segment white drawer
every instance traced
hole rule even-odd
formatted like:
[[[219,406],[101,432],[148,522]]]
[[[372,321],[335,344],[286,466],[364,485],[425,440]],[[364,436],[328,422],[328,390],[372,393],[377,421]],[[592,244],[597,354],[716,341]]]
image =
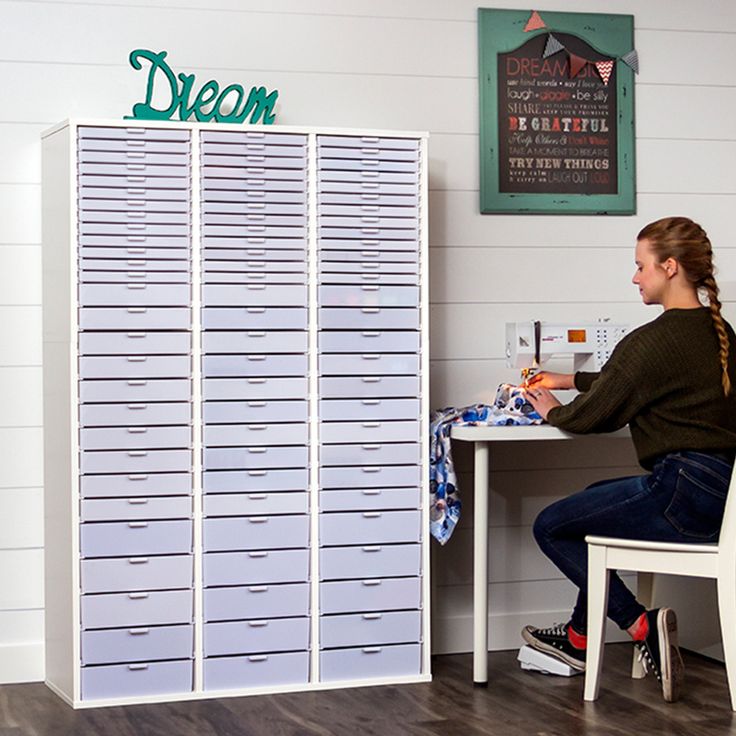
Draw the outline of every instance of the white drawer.
[[[385,546],[379,545],[332,547],[320,550],[320,580],[334,580],[356,578],[365,579],[369,578],[412,577],[421,575],[421,546],[417,544],[401,544]]]
[[[308,448],[303,446],[288,446],[284,447],[217,448],[204,448],[204,470],[245,470],[291,468],[306,468],[308,461]]]
[[[420,423],[416,421],[393,421],[387,422],[369,421],[361,422],[322,422],[320,428],[320,438],[322,443],[344,443],[377,444],[388,442],[408,442],[417,441],[420,436]]]
[[[204,284],[240,284],[261,283],[287,285],[288,284],[305,284],[307,279],[305,271],[293,273],[283,272],[278,273],[258,272],[247,272],[211,269],[205,269],[202,277]]]
[[[190,213],[189,203],[181,190],[175,190],[173,197],[151,198],[151,194],[144,190],[138,191],[134,190],[130,193],[121,192],[115,189],[105,190],[96,190],[91,193],[83,188],[78,201],[79,213],[119,213],[124,212],[130,214],[142,211],[147,216],[151,213],[163,212],[168,213]]]
[[[333,214],[326,214],[322,212],[319,217],[320,232],[323,237],[330,237],[331,228],[359,228],[361,238],[365,228],[394,229],[411,230],[411,234],[404,232],[402,239],[413,239],[416,235],[418,225],[417,212],[406,211],[395,213],[401,216],[383,216],[377,213],[358,213],[350,215],[345,213]]]
[[[145,449],[150,448],[187,448],[191,446],[192,436],[192,430],[190,426],[152,427],[134,426],[125,428],[112,427],[94,428],[85,428],[80,430],[80,449],[87,450]]]
[[[151,244],[132,242],[126,240],[123,244],[117,242],[111,245],[102,245],[96,244],[79,247],[78,251],[81,263],[91,260],[103,260],[109,262],[116,261],[119,269],[126,269],[129,261],[140,262],[148,264],[157,264],[161,270],[179,270],[189,271],[191,255],[190,249],[185,244],[174,247],[156,242]]]
[[[230,193],[235,194],[242,191],[251,191],[284,192],[304,194],[306,190],[306,181],[302,179],[282,179],[267,177],[253,173],[247,173],[241,178],[231,178],[225,179],[218,174],[216,170],[206,169],[202,171],[201,183],[202,191],[208,199],[214,198],[218,195],[224,196]],[[277,174],[277,171],[272,171],[271,174]]]
[[[419,139],[413,138],[400,138],[348,135],[318,135],[318,144],[321,149],[326,146],[346,148],[364,148],[377,147],[383,149],[412,150],[415,151],[419,149]]]
[[[411,509],[418,509],[421,505],[419,488],[370,488],[343,490],[321,490],[319,496],[320,510],[324,512],[347,511],[365,511]]]
[[[244,166],[222,166],[208,165],[202,167],[202,176],[206,179],[212,178],[221,179],[227,179],[234,181],[248,182],[247,187],[259,185],[261,181],[264,189],[273,180],[277,180],[281,187],[293,191],[298,187],[297,191],[306,189],[306,171],[302,168],[290,169],[266,168],[262,165]]]
[[[193,601],[191,589],[170,591],[140,592],[85,595],[81,596],[81,624],[84,629],[142,626],[165,624],[188,623],[192,622]]]
[[[309,680],[309,652],[293,652],[291,653],[267,654],[207,659],[204,663],[204,687],[206,691],[228,690],[261,687],[274,687],[288,685],[306,684]]]
[[[320,351],[327,353],[375,353],[396,352],[405,353],[418,352],[420,348],[420,336],[418,331],[375,331],[320,331],[319,336]]]
[[[370,263],[384,264],[388,271],[396,265],[410,267],[415,270],[419,270],[418,255],[417,250],[404,250],[393,248],[379,248],[379,241],[370,240],[365,248],[357,248],[355,242],[341,250],[330,241],[323,242],[319,251],[319,258],[320,268],[331,271],[336,262],[344,262],[347,270]]]
[[[306,397],[308,393],[308,386],[307,379],[303,377],[285,378],[272,378],[258,377],[243,380],[239,378],[206,378],[203,382],[203,397],[206,401],[225,400],[245,400],[250,401],[292,399],[300,399]]]
[[[188,281],[190,277],[190,264],[187,252],[183,252],[181,259],[154,260],[143,257],[136,257],[132,255],[118,254],[123,257],[113,258],[98,258],[80,257],[79,262],[79,272],[90,271],[101,271],[118,273],[121,277],[128,273],[154,274],[159,273],[179,273],[183,281]]]
[[[307,287],[298,285],[264,284],[248,284],[244,285],[218,284],[216,285],[206,285],[202,287],[203,297],[203,303],[207,306],[281,306],[285,307],[292,306],[297,307],[307,305]]]
[[[324,467],[320,469],[320,486],[325,489],[386,488],[416,486],[421,485],[421,467],[413,465],[382,466],[372,465],[374,466],[350,467]]]
[[[189,404],[191,397],[191,384],[189,379],[160,379],[156,380],[136,379],[79,381],[80,402],[123,402],[127,404],[144,405],[148,402],[160,401],[165,402],[181,402],[186,408],[186,412],[190,411]],[[95,418],[99,417],[99,412],[93,411],[89,416]],[[80,411],[86,416],[87,407],[81,407]],[[158,412],[151,413],[158,416]],[[131,413],[139,410],[135,409]]]
[[[246,238],[250,237],[279,238],[304,240],[307,236],[307,227],[250,224],[252,225],[204,225],[201,230],[207,246],[215,245],[211,238]],[[295,247],[299,244],[295,243],[289,247]]]
[[[401,201],[401,198],[395,197],[393,202],[381,202],[381,198],[377,194],[373,201],[358,197],[346,198],[337,202],[325,203],[322,198],[327,195],[322,195],[318,208],[320,218],[324,217],[395,218],[399,221],[405,218],[413,219],[412,227],[417,227],[418,209],[415,197],[410,201]]]
[[[245,226],[256,225],[304,228],[307,224],[307,218],[305,214],[266,212],[262,209],[248,212],[211,212],[206,206],[201,218],[206,232],[210,229],[206,226]]]
[[[187,284],[147,284],[130,283],[126,284],[84,284],[79,286],[79,302],[82,307],[107,306],[186,306],[190,303],[191,295],[191,287]]]
[[[406,465],[417,464],[421,463],[420,448],[419,443],[380,443],[372,444],[367,443],[363,444],[343,444],[321,445],[320,450],[320,463],[322,467],[352,465],[368,466],[373,465]]]
[[[130,331],[163,330],[189,330],[191,323],[191,317],[189,308],[160,308],[132,307],[130,308],[85,308],[79,310],[79,327],[83,330],[123,330]]]
[[[367,421],[374,420],[410,420],[417,419],[420,414],[420,399],[390,399],[364,398],[339,400],[338,399],[320,400],[320,417],[322,421],[355,420]]]
[[[227,131],[215,130],[203,130],[200,135],[203,143],[225,143],[239,145],[257,144],[280,145],[291,145],[306,146],[307,136],[303,134],[262,132],[262,130]]]
[[[244,200],[223,202],[211,201],[207,198],[202,204],[203,213],[209,213],[243,215],[253,214],[272,215],[294,215],[307,216],[307,207],[305,197],[297,197],[293,200],[275,200],[261,197],[256,201],[248,201]]]
[[[88,404],[80,406],[80,424],[84,427],[124,426],[128,427],[138,425],[146,426],[183,424],[188,425],[191,421],[191,404],[183,401],[176,403],[140,403]]]
[[[337,649],[320,652],[320,665],[321,679],[326,682],[335,681],[365,680],[371,678],[393,678],[402,676],[419,675],[421,671],[421,644],[406,644],[402,645],[361,647],[353,649]]]
[[[418,176],[416,172],[392,172],[369,170],[356,170],[350,171],[325,169],[318,171],[318,183],[319,191],[357,191],[363,190],[362,184],[375,184],[379,185],[378,189],[367,189],[367,191],[375,191],[397,193],[394,189],[379,186],[381,185],[405,185],[407,190],[416,193],[418,185]],[[330,188],[326,186],[331,183],[340,183],[346,185],[342,188]],[[165,176],[165,171],[160,174]]]
[[[81,379],[102,378],[123,378],[127,379],[146,378],[189,378],[191,371],[191,356],[137,356],[101,356],[83,357],[79,359],[79,371]]]
[[[416,307],[419,302],[419,288],[411,286],[377,286],[373,285],[353,286],[335,286],[320,286],[319,291],[319,301],[321,307]]]
[[[420,512],[416,510],[403,510],[399,511],[377,511],[325,513],[320,515],[320,541],[323,546],[333,546],[353,544],[383,544],[419,542],[421,537],[420,522]]]
[[[189,332],[93,332],[84,332],[79,335],[79,355],[100,355],[111,354],[128,355],[189,354],[191,350],[191,336]]]
[[[114,176],[161,177],[181,178],[188,182],[189,178],[188,157],[178,157],[182,160],[182,164],[176,163],[164,164],[128,163],[107,163],[101,162],[79,163],[77,167],[79,175],[105,176],[107,175]]]
[[[151,521],[105,522],[82,524],[80,531],[80,553],[82,557],[131,556],[142,556],[160,554],[189,554],[192,548],[192,522],[188,520],[176,520],[172,521]]]
[[[308,351],[308,333],[304,331],[278,331],[254,330],[252,331],[204,332],[202,336],[203,352],[210,353],[301,353]]]
[[[253,493],[206,494],[203,500],[205,516],[268,516],[278,514],[306,514],[309,510],[308,498],[306,491],[295,491],[297,492]]]
[[[310,619],[306,617],[280,619],[265,619],[212,623],[204,624],[204,657],[212,657],[225,655],[297,651],[309,649]]]
[[[203,171],[210,173],[213,167],[243,168],[260,167],[267,167],[267,169],[293,169],[303,171],[306,167],[306,156],[298,156],[296,151],[292,151],[292,156],[271,156],[258,153],[239,155],[203,153],[202,158]]]
[[[174,190],[175,194],[183,189],[187,197],[190,186],[190,176],[148,175],[144,173],[126,172],[115,173],[111,172],[79,173],[78,182],[81,196],[86,197],[92,196],[92,190],[96,188],[102,188],[106,193],[116,190],[129,193],[132,188],[134,192],[144,191],[168,193]],[[109,193],[104,196],[113,196]]]
[[[302,137],[302,143],[295,142],[284,144],[280,143],[250,142],[233,142],[229,141],[215,142],[203,142],[201,149],[204,154],[212,154],[227,155],[235,157],[250,156],[262,156],[270,158],[295,157],[303,159],[306,155],[306,139]]]
[[[420,392],[420,379],[416,376],[365,376],[363,377],[328,377],[319,379],[319,392],[322,399],[357,398],[385,398],[418,396]]]
[[[284,424],[253,424],[231,425],[205,425],[203,429],[203,444],[208,447],[223,446],[293,445],[308,445],[308,425],[304,423],[286,423]]]
[[[320,592],[321,610],[322,614],[357,612],[382,611],[420,608],[421,594],[421,578],[383,578],[320,583]]]
[[[168,127],[154,128],[130,127],[132,128],[97,126],[79,126],[78,131],[79,142],[94,139],[133,141],[174,141],[190,141],[190,131]]]
[[[320,193],[318,196],[318,203],[321,208],[335,205],[346,206],[352,206],[357,203],[371,205],[386,206],[415,207],[419,207],[419,198],[417,193],[400,195],[371,193],[369,190],[362,193]]]
[[[158,271],[129,271],[79,270],[79,281],[84,284],[91,283],[103,284],[108,283],[131,283],[135,282],[146,284],[179,283],[190,283],[190,273],[183,271],[174,271],[170,272]]]
[[[81,518],[83,522],[124,520],[183,519],[189,519],[192,515],[192,501],[190,496],[152,497],[138,496],[126,498],[90,499],[81,501]]]
[[[309,546],[309,517],[305,515],[296,515],[292,516],[271,516],[220,518],[206,518],[203,523],[203,547],[206,552],[287,548],[301,548]]]
[[[146,662],[158,660],[184,659],[193,657],[193,625],[177,625],[160,627],[142,627],[122,629],[83,631],[81,635],[81,662],[83,666],[109,663]]]
[[[177,555],[173,556],[160,556],[105,559],[86,559],[81,561],[81,593],[99,593],[123,591],[145,591],[184,588],[190,588],[193,583],[193,564],[191,555]]]
[[[180,225],[188,226],[190,222],[190,216],[188,211],[178,212],[146,211],[145,207],[130,207],[113,211],[108,210],[84,209],[79,209],[79,221],[86,224],[91,223],[98,223],[121,224],[126,225],[130,223],[135,224],[142,223],[146,225],[156,224],[161,225]],[[186,234],[186,232],[181,232],[181,228],[175,228],[175,234]]]
[[[265,275],[265,279],[282,275],[291,275],[306,279],[306,262],[299,260],[270,260],[265,256],[258,259],[241,260],[237,259],[204,259],[202,265],[203,272],[207,278],[210,273],[226,271],[230,274],[234,273],[251,274],[261,276]]]
[[[320,640],[321,648],[352,647],[375,645],[387,645],[421,641],[421,613],[417,611],[397,611],[393,612],[380,612],[322,617],[320,621]]]
[[[370,232],[370,229],[357,230],[333,229],[322,229],[320,236],[319,249],[322,254],[329,255],[334,261],[334,254],[339,253],[343,250],[354,251],[354,260],[362,260],[373,257],[377,259],[386,258],[403,262],[418,262],[418,240],[416,234],[398,237],[410,231],[393,231],[393,237],[386,235],[387,229]],[[367,255],[376,252],[375,256]]]
[[[296,616],[309,616],[310,604],[309,583],[289,583],[276,585],[256,585],[244,587],[233,587],[211,588],[204,591],[204,620],[208,621]]]
[[[229,376],[242,377],[268,377],[291,376],[298,377],[306,375],[308,363],[306,354],[253,354],[251,355],[207,355],[202,358],[203,374],[207,377],[225,377]]]
[[[344,273],[332,273],[322,271],[319,277],[319,283],[327,285],[356,285],[375,284],[381,286],[414,286],[418,284],[419,279],[417,274],[406,274],[370,273],[369,272],[357,273],[348,272]]]
[[[328,274],[356,275],[367,274],[405,275],[413,277],[417,281],[419,270],[419,264],[415,261],[392,262],[384,259],[377,260],[371,256],[361,260],[349,260],[331,259],[333,251],[322,251],[320,255],[320,276],[323,280]]]
[[[118,451],[88,451],[80,453],[80,469],[82,473],[132,474],[189,472],[192,464],[192,450],[140,450]]]
[[[206,235],[202,237],[202,246],[204,258],[208,260],[249,260],[255,258],[261,258],[267,260],[280,260],[305,262],[307,241],[305,235],[300,235],[293,231],[279,236],[273,229],[245,234]],[[287,228],[279,228],[280,232]]]
[[[206,472],[203,475],[203,493],[254,493],[307,490],[309,481],[308,471],[305,467],[297,469],[275,470],[221,471]]]
[[[296,549],[294,550],[277,550],[241,552],[208,553],[203,556],[203,583],[205,587],[214,586],[273,584],[303,582],[309,580],[309,549]]]
[[[251,189],[238,187],[229,189],[218,188],[212,183],[217,180],[205,180],[202,189],[205,206],[211,206],[211,203],[219,202],[228,203],[285,203],[305,205],[307,199],[305,191],[282,191],[274,189],[268,190],[264,188]]]
[[[83,498],[108,497],[163,496],[179,494],[192,494],[192,476],[188,471],[179,473],[165,473],[118,475],[89,475],[80,477],[80,493]]]
[[[319,356],[319,368],[321,376],[332,375],[354,375],[358,376],[371,375],[418,375],[420,366],[419,356],[415,354],[385,353],[364,353],[360,354],[323,354]]]
[[[203,404],[203,419],[206,424],[229,423],[262,423],[266,421],[273,422],[308,422],[308,405],[306,400],[277,400],[273,401],[263,400],[253,401],[222,401],[216,402],[208,401]]]
[[[419,329],[420,314],[418,308],[386,308],[374,307],[352,308],[330,308],[320,307],[318,314],[319,325],[323,329],[350,329],[366,331],[390,329],[411,330]]]
[[[303,330],[307,329],[307,310],[303,308],[254,307],[250,308],[213,308],[205,307],[202,311],[203,328],[207,330],[220,329],[244,329],[249,331],[266,329]]]
[[[191,660],[175,660],[173,661],[86,667],[81,671],[81,696],[83,700],[109,699],[170,694],[190,692],[193,687],[193,664]]]
[[[367,166],[372,164],[381,166],[385,162],[392,161],[417,163],[419,155],[417,149],[408,149],[386,148],[376,144],[351,147],[325,145],[321,143],[318,147],[318,158],[324,167],[339,167],[340,163],[361,163]],[[349,161],[340,161],[345,159]]]

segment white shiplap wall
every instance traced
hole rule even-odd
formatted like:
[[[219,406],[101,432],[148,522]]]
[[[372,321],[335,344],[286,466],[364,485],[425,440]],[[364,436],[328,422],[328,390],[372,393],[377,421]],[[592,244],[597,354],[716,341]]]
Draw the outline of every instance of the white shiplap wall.
[[[701,220],[714,238],[723,282],[736,283],[736,261],[731,214],[736,204],[736,136],[731,122],[736,114],[736,7],[731,0],[694,3],[689,0],[538,0],[536,9],[633,13],[642,68],[636,89],[639,214],[634,217],[480,216],[478,210],[477,3],[465,0],[121,0],[117,2],[0,0],[0,475],[0,682],[42,679],[43,546],[41,396],[40,131],[69,116],[120,118],[143,96],[145,75],[128,67],[127,55],[133,48],[167,49],[174,69],[223,82],[257,83],[280,90],[278,120],[282,123],[430,130],[432,358],[432,405],[464,404],[489,398],[498,382],[516,377],[502,364],[503,325],[507,320],[611,317],[637,324],[655,316],[640,306],[630,285],[633,235],[648,220],[669,214],[687,214]],[[597,478],[632,472],[633,456],[625,442],[600,440],[585,446],[524,447],[494,452],[491,506],[491,568],[492,648],[515,647],[521,622],[548,621],[569,607],[571,589],[536,550],[529,531],[535,513],[545,504]],[[465,492],[466,516],[447,548],[435,551],[435,650],[470,650],[472,498]],[[470,488],[471,460],[466,448],[457,448],[461,487]]]

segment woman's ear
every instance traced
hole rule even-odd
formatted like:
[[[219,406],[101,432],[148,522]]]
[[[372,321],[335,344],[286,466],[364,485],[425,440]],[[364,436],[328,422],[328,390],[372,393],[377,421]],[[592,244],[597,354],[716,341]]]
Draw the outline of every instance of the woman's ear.
[[[665,271],[668,278],[674,277],[678,272],[679,268],[679,264],[677,260],[671,257],[666,259],[662,265]]]

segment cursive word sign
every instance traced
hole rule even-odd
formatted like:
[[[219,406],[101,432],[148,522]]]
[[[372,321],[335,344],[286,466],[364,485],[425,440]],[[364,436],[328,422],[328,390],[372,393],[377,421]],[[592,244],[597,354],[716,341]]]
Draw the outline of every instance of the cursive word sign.
[[[145,102],[134,103],[129,119],[169,120],[178,112],[179,120],[186,121],[193,115],[198,122],[257,123],[261,118],[264,125],[273,124],[275,118],[273,112],[278,96],[278,89],[268,93],[264,87],[252,87],[247,96],[243,87],[238,84],[231,84],[221,88],[215,80],[208,80],[191,100],[196,77],[192,74],[175,74],[165,60],[167,51],[154,52],[139,48],[130,53],[129,60],[134,69],[139,70],[143,68],[142,60],[150,64],[147,83]],[[168,103],[168,107],[154,107],[154,94],[156,89]]]

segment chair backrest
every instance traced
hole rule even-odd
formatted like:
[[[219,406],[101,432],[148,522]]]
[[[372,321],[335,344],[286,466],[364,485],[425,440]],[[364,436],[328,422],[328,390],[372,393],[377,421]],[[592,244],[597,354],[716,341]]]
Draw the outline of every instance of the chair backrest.
[[[730,559],[732,565],[736,565],[736,466],[735,464],[732,472],[719,538],[719,554],[724,556]]]

